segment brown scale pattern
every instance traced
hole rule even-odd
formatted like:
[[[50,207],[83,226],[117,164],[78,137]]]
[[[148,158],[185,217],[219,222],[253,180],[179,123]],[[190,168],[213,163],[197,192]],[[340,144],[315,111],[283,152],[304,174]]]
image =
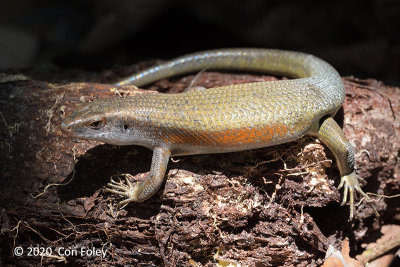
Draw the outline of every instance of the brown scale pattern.
[[[173,150],[179,150],[183,145],[185,150],[191,147],[186,153],[205,153],[234,151],[268,146],[295,140],[304,135],[313,123],[326,114],[325,106],[321,105],[320,96],[315,90],[309,90],[307,83],[295,80],[280,82],[261,82],[207,89],[206,92],[191,92],[180,94],[172,94],[140,95],[128,98],[118,98],[106,100],[102,100],[103,109],[107,114],[107,109],[116,109],[125,110],[121,114],[123,120],[127,117],[134,121],[141,122],[140,126],[155,139],[161,140]],[[129,109],[129,116],[125,113]]]

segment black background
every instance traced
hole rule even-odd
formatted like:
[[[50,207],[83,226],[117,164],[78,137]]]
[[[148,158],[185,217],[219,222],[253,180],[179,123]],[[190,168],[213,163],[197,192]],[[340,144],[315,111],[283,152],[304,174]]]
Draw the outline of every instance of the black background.
[[[399,32],[400,18],[400,0],[328,1],[251,0],[243,1],[213,0],[192,1],[178,0],[102,0],[98,1],[68,0],[54,1],[36,0],[2,1],[0,3],[0,71],[17,70],[21,68],[42,66],[62,68],[75,68],[96,71],[105,70],[117,65],[130,65],[142,60],[159,59],[169,59],[183,54],[200,50],[227,47],[253,47],[276,48],[309,52],[330,62],[343,76],[352,75],[362,78],[376,78],[392,85],[400,85],[400,36]]]

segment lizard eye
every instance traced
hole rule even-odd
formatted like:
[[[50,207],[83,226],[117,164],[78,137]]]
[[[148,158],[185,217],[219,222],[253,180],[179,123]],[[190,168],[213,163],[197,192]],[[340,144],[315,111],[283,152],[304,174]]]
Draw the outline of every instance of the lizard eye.
[[[105,124],[105,120],[96,120],[98,121],[94,121],[87,125],[89,128],[97,130],[98,129],[102,128]]]

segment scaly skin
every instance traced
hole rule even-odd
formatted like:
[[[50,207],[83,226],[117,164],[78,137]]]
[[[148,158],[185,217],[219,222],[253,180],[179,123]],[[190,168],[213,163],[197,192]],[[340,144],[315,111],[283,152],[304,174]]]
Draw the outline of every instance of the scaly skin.
[[[129,84],[141,86],[166,77],[210,68],[253,71],[288,75],[299,79],[239,84],[202,90],[198,88],[181,94],[143,94],[130,97],[101,99],[83,105],[63,121],[61,129],[75,137],[120,145],[142,145],[154,151],[149,177],[142,183],[133,186],[128,180],[126,185],[112,181],[109,185],[108,191],[127,197],[120,204],[143,201],[154,195],[161,186],[170,156],[239,151],[270,146],[296,140],[305,135],[317,136],[335,155],[342,178],[340,186],[345,186],[344,204],[347,199],[347,191],[350,196],[350,219],[353,218],[354,195],[357,190],[370,202],[370,198],[360,189],[359,180],[354,171],[354,151],[340,128],[332,118],[344,101],[345,88],[339,75],[333,67],[319,58],[303,53],[262,49],[223,49],[202,52],[185,56],[145,70],[119,82],[118,86]]]

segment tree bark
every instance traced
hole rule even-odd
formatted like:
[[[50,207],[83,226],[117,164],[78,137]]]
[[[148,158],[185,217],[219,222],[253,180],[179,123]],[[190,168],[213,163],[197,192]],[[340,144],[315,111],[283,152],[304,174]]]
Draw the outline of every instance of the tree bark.
[[[304,138],[296,142],[268,148],[234,153],[175,157],[170,161],[164,185],[155,196],[143,203],[135,203],[118,210],[116,204],[120,199],[102,191],[111,178],[117,180],[131,174],[131,181],[143,179],[149,171],[152,152],[137,146],[120,147],[81,140],[76,141],[62,134],[59,126],[63,116],[83,100],[133,94],[133,87],[117,88],[113,85],[96,83],[49,82],[32,79],[22,74],[1,74],[0,79],[1,123],[1,161],[0,200],[2,229],[0,251],[0,263],[21,265],[54,264],[59,261],[77,265],[103,264],[108,265],[132,264],[137,266],[162,265],[168,266],[207,265],[214,263],[239,263],[244,266],[281,265],[307,266],[322,263],[329,244],[339,248],[343,238],[350,238],[350,250],[354,255],[361,253],[361,244],[367,242],[382,225],[399,221],[399,198],[377,198],[376,206],[382,217],[376,219],[371,208],[363,201],[356,209],[354,222],[348,223],[349,208],[340,206],[342,193],[337,188],[340,178],[333,155],[316,139]],[[400,88],[385,85],[373,79],[362,80],[351,77],[343,78],[347,90],[343,111],[335,118],[343,124],[346,136],[356,148],[357,173],[367,181],[364,191],[382,195],[393,195],[399,192],[400,182],[399,160],[400,142]],[[213,72],[205,72],[200,74],[161,80],[147,88],[165,93],[177,93],[189,86],[212,87],[229,84],[278,79],[270,76],[251,74],[232,74]],[[32,246],[51,249],[51,255],[28,256]],[[106,251],[106,256],[87,257],[80,249],[94,249]],[[102,74],[100,80],[108,81],[119,74],[110,72]],[[14,256],[16,247],[24,249],[23,256]],[[78,255],[65,255],[76,250]]]

